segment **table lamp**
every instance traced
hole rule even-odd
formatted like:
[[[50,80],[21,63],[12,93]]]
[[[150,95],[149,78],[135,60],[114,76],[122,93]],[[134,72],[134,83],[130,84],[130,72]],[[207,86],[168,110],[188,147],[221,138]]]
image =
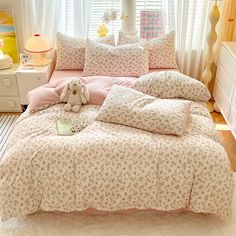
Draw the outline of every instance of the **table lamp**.
[[[46,53],[53,49],[52,45],[48,37],[44,36],[40,34],[35,34],[32,36],[26,41],[25,48],[26,51],[32,54],[33,60],[33,66],[45,66],[49,64],[50,62],[51,61],[45,58],[44,57],[45,53]]]

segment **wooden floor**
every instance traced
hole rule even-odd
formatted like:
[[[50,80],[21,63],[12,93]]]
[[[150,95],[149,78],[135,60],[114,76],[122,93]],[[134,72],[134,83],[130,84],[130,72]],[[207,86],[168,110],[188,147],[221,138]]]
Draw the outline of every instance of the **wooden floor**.
[[[216,127],[218,131],[220,137],[228,154],[231,164],[232,169],[236,172],[236,141],[228,127],[223,117],[220,113],[212,112],[214,113],[211,113],[213,119],[216,124]]]

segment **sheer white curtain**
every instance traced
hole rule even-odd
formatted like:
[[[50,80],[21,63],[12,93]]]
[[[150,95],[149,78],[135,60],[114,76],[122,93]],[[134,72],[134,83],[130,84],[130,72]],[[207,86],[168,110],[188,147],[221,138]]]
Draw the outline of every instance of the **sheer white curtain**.
[[[23,41],[26,42],[26,41],[32,34],[36,32],[35,27],[34,21],[33,8],[33,0],[23,0],[22,2],[21,0],[21,5],[22,19],[23,37]]]
[[[202,69],[202,57],[204,50],[206,46],[206,39],[207,31],[209,24],[208,16],[209,14],[209,3],[214,1],[208,0],[142,0],[137,0],[137,29],[139,29],[139,15],[141,10],[150,10],[161,9],[163,13],[164,22],[165,28],[166,33],[175,30],[176,34],[176,38],[177,58],[180,71],[186,74],[195,78],[199,79]]]
[[[70,36],[75,36],[84,38],[88,38],[90,20],[91,4],[91,0],[28,0],[23,0],[22,4],[24,35],[24,41],[31,35],[35,33],[41,33],[47,35],[54,41],[55,37],[57,31],[64,33]]]
[[[206,44],[206,39],[207,31],[209,23],[208,17],[209,13],[209,2],[211,1],[205,0],[162,0],[162,5],[164,16],[165,25],[167,31],[175,30],[176,34],[177,57],[178,63],[179,68],[181,72],[195,78],[199,79],[202,71],[202,58]]]

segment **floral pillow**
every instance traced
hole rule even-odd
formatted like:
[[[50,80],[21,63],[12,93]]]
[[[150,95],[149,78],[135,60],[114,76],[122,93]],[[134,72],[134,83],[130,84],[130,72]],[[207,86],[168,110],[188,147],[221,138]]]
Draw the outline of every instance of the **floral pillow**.
[[[189,111],[191,103],[190,101],[175,100],[169,99],[158,99],[135,90],[121,86],[114,85],[108,95],[98,113],[97,120],[100,121],[124,125],[136,128],[147,131],[163,134],[170,134],[179,136],[184,135],[189,115]]]
[[[79,70],[84,69],[86,40],[84,39],[70,37],[66,35],[59,33],[57,33],[56,40],[57,51],[56,70]],[[115,45],[115,42],[114,35],[110,35],[110,36],[105,37],[98,40],[98,41],[106,44]]]
[[[150,73],[139,78],[134,84],[132,88],[137,90],[155,97],[162,98],[182,98],[195,101],[200,101],[207,102],[211,97],[210,93],[206,86],[201,82],[197,80],[175,71],[163,71],[161,72],[156,72]]]
[[[178,68],[175,58],[175,32],[173,31],[161,37],[155,38],[148,40],[149,46],[149,68],[159,68],[174,69]],[[127,35],[120,31],[117,44],[120,45],[131,44],[146,41],[145,39],[137,37],[132,37]]]
[[[109,45],[103,44],[89,40],[87,40],[85,59],[84,76],[90,76],[94,75],[101,76],[127,76],[138,77],[144,74],[148,73],[148,48],[146,42],[136,44],[132,44],[115,47]]]
[[[150,39],[149,42],[149,68],[167,68],[169,69],[178,68],[178,67],[175,60],[175,33],[174,31],[169,33],[162,37]]]

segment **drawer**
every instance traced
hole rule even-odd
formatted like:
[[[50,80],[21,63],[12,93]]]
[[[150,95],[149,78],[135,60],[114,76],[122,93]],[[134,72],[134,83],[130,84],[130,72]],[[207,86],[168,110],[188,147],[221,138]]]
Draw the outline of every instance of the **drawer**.
[[[228,118],[230,128],[235,138],[236,138],[236,105],[235,107],[231,107],[229,115],[229,120]]]
[[[18,89],[17,85],[16,76],[14,75],[6,75],[2,74],[4,75],[0,75],[0,96],[18,96]]]
[[[216,80],[217,80],[220,86],[224,92],[224,93],[227,97],[230,102],[231,100],[231,98],[233,93],[233,89],[234,85],[232,80],[230,79],[229,75],[226,71],[224,67],[220,61],[217,71]]]
[[[221,63],[224,67],[228,74],[230,79],[234,82],[236,79],[236,61],[225,46],[224,45],[221,49],[220,56],[220,61]]]
[[[0,111],[3,112],[4,112],[21,111],[22,111],[22,110],[19,97],[0,97]]]
[[[38,87],[47,83],[48,83],[48,80],[46,75],[45,74],[45,73],[40,74],[39,72],[38,74],[32,73],[27,73],[23,74],[19,73],[17,76],[18,87],[21,104],[28,104],[27,95],[28,92]]]
[[[219,106],[220,109],[222,114],[223,114],[226,120],[228,120],[228,118],[230,107],[230,102],[226,96],[224,92],[218,82],[217,80],[215,83],[213,97],[214,95],[214,98]]]
[[[233,90],[232,100],[231,103],[234,107],[236,110],[236,85]]]

